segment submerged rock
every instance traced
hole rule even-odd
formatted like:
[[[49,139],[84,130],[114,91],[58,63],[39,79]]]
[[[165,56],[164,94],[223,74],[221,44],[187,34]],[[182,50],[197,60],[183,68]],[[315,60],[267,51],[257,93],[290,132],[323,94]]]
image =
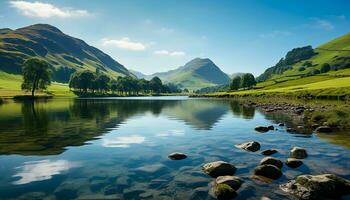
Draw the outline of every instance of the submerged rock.
[[[285,126],[285,124],[283,123],[279,123],[278,126]]]
[[[271,155],[277,153],[278,151],[274,149],[269,149],[265,150],[261,153],[264,155]]]
[[[296,130],[292,128],[287,128],[286,131],[289,132],[296,132]]]
[[[272,125],[271,125],[267,127],[269,130],[275,130],[274,126]]]
[[[243,144],[234,145],[238,148],[240,148],[245,150],[254,152],[260,150],[260,144],[258,142],[254,141],[249,141],[251,142],[241,143]]]
[[[215,178],[219,176],[232,175],[235,173],[236,169],[237,168],[227,162],[221,161],[214,161],[216,162],[212,162],[205,164],[202,168],[202,170],[207,174]]]
[[[230,186],[231,188],[235,190],[235,191],[239,189],[243,182],[239,177],[233,176],[220,176],[216,178],[215,183],[218,184],[225,184]]]
[[[168,155],[168,157],[169,159],[174,160],[181,160],[186,158],[188,157],[184,154],[179,152],[175,152]]]
[[[237,194],[229,185],[225,184],[217,184],[214,189],[214,193],[218,200],[228,200],[232,199],[237,196]]]
[[[260,165],[254,169],[254,175],[256,176],[260,176],[271,179],[275,179],[274,180],[279,178],[283,175],[282,174],[281,170],[277,167],[273,165],[269,164],[265,165]]]
[[[289,158],[290,156],[290,158],[303,159],[307,157],[307,153],[305,149],[298,147],[293,147],[293,148],[290,152]]]
[[[255,131],[262,132],[266,132],[270,130],[268,127],[264,126],[256,126],[255,129]]]
[[[350,181],[337,176],[332,174],[324,174],[320,175],[302,175],[298,176],[295,180],[290,181],[285,184],[280,185],[281,189],[286,192],[295,195],[298,199],[309,200],[319,200],[334,199],[338,199],[344,195],[350,194]]]
[[[273,165],[281,169],[283,166],[283,165],[282,161],[279,160],[275,158],[271,157],[267,157],[263,158],[260,162],[260,165],[269,165],[267,164]]]
[[[300,160],[295,158],[288,158],[286,161],[286,165],[291,168],[296,168],[302,165],[304,163]]]
[[[328,126],[318,126],[320,127],[316,128],[316,132],[321,133],[328,133],[332,132],[332,129]]]

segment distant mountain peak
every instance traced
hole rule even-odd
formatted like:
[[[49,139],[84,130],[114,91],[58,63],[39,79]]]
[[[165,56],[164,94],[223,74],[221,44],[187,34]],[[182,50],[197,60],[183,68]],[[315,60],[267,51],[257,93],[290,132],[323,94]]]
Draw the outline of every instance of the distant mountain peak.
[[[168,83],[172,83],[178,85],[182,88],[186,88],[195,90],[200,88],[224,84],[228,83],[230,80],[229,76],[223,72],[221,70],[213,61],[208,58],[200,58],[198,57],[193,59],[188,62],[183,66],[179,67],[176,69],[165,72],[157,73],[147,76],[148,80],[151,77],[158,76],[164,82]]]

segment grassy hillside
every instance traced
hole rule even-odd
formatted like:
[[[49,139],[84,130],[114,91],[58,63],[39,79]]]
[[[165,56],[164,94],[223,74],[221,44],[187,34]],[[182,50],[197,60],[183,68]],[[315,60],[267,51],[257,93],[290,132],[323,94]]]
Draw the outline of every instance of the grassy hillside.
[[[259,78],[268,80],[258,83],[253,89],[247,90],[243,90],[232,92],[221,92],[209,94],[213,96],[241,96],[250,95],[255,96],[268,95],[305,97],[324,98],[350,98],[350,33],[333,40],[312,50],[310,47],[296,48],[289,52],[279,63],[265,71]],[[331,71],[324,73],[320,73],[322,65],[326,63],[330,64]],[[304,59],[306,54],[307,59]]]
[[[305,59],[288,66],[289,70],[287,70],[280,74],[275,73],[267,80],[279,81],[284,80],[282,81],[298,79],[302,77],[309,76],[313,71],[321,69],[322,64],[328,63],[333,71],[350,68],[350,33],[335,39],[320,46],[314,49],[315,55],[307,59]]]
[[[350,98],[350,69],[346,69],[342,70],[334,71],[318,75],[308,77],[291,79],[285,79],[281,78],[258,83],[254,89],[247,90],[243,90],[232,92],[221,92],[209,94],[209,96],[247,96],[245,95],[254,96],[287,96],[302,97],[325,98]]]
[[[94,71],[98,69],[102,72],[114,77],[121,76],[134,76],[122,65],[100,50],[89,45],[83,41],[65,34],[55,27],[47,24],[38,24],[14,30],[8,29],[0,29],[0,70],[8,73],[19,74],[21,73],[21,67],[24,61],[29,58],[35,56],[39,57],[50,63],[53,68],[53,79],[60,82],[68,82],[71,73],[78,70],[88,69]]]
[[[0,97],[12,97],[17,95],[21,95],[25,94],[25,92],[21,90],[22,77],[23,76],[19,75],[10,74],[3,72],[0,71]],[[53,94],[55,96],[59,96],[57,97],[63,96],[67,97],[75,95],[72,92],[71,93],[67,84],[57,83],[58,82],[53,82],[48,88],[48,92]]]

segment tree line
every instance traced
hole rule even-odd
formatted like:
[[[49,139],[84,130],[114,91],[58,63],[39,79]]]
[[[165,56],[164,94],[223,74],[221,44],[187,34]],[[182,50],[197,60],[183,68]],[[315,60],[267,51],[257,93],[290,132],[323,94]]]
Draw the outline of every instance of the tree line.
[[[237,76],[233,78],[230,85],[230,89],[233,90],[237,90],[241,88],[251,88],[251,87],[256,85],[257,82],[256,81],[254,75],[250,73],[247,73],[241,76]]]
[[[122,77],[118,77],[117,79],[113,79],[106,75],[102,73],[89,71],[88,69],[83,71],[79,71],[72,74],[69,83],[69,87],[78,94],[85,95],[91,94],[98,95],[104,95],[111,92],[113,94],[122,96],[126,96],[150,94],[171,93],[179,93],[183,91],[173,84],[163,84],[159,77],[154,77],[150,80],[140,79],[136,79],[128,76]]]

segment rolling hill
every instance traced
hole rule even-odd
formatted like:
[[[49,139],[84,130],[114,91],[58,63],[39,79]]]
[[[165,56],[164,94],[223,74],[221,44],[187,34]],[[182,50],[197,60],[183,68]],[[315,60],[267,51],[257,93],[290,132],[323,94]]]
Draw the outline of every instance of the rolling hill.
[[[294,49],[287,53],[286,57],[282,59],[274,66],[269,68],[261,75],[257,78],[260,82],[252,89],[227,92],[220,92],[211,94],[217,96],[260,96],[265,95],[272,96],[289,96],[313,98],[350,98],[350,33],[349,33],[328,42],[314,49],[309,46]],[[327,63],[330,67],[330,70],[324,71],[320,69]]]
[[[37,24],[14,30],[5,28],[0,30],[0,70],[8,73],[17,74],[21,74],[21,66],[25,59],[35,56],[42,58],[51,64],[53,68],[53,80],[60,82],[68,82],[70,74],[78,70],[88,69],[93,71],[98,70],[111,76],[111,77],[124,76],[135,76],[122,65],[100,50],[87,44],[82,40],[70,36],[65,34],[55,27],[47,24]]]
[[[149,79],[153,77],[158,76],[163,82],[168,83],[172,83],[177,85],[182,88],[186,88],[192,90],[194,90],[206,87],[224,84],[228,83],[230,81],[230,77],[226,74],[213,62],[207,58],[204,59],[200,58],[195,58],[187,63],[183,66],[179,67],[176,69],[165,72],[161,72],[149,75],[143,78]]]
[[[314,49],[309,46],[294,49],[288,52],[285,58],[283,58],[274,66],[269,68],[262,74],[257,78],[260,82],[269,80],[282,81],[292,80],[313,75],[318,74],[317,70],[321,70],[322,64],[328,63],[331,67],[331,71],[336,71],[344,69],[350,68],[350,32],[349,34],[344,35],[322,45]]]

